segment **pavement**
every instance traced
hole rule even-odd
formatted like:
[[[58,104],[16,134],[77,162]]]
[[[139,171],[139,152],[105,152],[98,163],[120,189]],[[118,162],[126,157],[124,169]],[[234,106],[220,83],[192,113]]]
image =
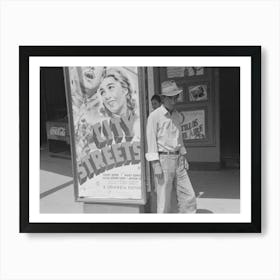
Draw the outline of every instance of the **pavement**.
[[[79,202],[75,202],[74,195],[74,190],[72,172],[72,164],[70,158],[60,158],[49,155],[47,148],[41,150],[40,165],[40,209],[41,213],[83,213],[83,203]],[[195,191],[197,195],[202,195],[197,199],[198,209],[198,213],[240,213],[240,173],[239,169],[222,169],[217,171],[189,171],[189,176],[192,182]],[[155,213],[156,205],[156,193],[152,191],[149,199],[150,207],[147,207],[151,213]],[[172,213],[177,213],[176,202],[173,201]]]

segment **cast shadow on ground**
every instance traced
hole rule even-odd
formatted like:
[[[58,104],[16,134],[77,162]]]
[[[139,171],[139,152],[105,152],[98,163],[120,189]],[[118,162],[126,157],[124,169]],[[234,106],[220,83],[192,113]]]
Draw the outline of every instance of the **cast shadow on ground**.
[[[63,158],[49,155],[49,154],[46,150],[40,152],[40,169],[43,170],[54,173],[59,174],[64,176],[73,177],[72,172],[72,163],[70,158]]]
[[[215,213],[207,209],[197,209],[196,214],[204,214],[209,213],[207,214],[213,213]]]

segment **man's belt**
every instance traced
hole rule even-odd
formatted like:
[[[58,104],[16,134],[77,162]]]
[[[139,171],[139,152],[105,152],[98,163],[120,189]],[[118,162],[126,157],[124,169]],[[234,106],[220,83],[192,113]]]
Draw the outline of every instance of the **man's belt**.
[[[160,156],[161,154],[164,155],[178,155],[179,153],[179,151],[172,151],[174,152],[170,151],[168,152],[159,152]]]

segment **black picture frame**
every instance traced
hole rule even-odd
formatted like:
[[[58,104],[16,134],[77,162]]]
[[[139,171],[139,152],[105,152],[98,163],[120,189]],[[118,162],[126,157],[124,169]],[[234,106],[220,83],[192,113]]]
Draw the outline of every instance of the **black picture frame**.
[[[20,126],[19,130],[20,136],[20,203],[19,212],[20,210],[19,231],[23,233],[132,233],[209,233],[213,232],[226,233],[261,233],[261,46],[19,46],[19,106]],[[144,222],[134,223],[74,223],[65,222],[61,223],[57,222],[38,223],[30,222],[29,217],[29,154],[30,150],[29,143],[29,101],[31,97],[29,94],[29,64],[30,58],[38,56],[60,56],[64,57],[69,56],[146,56],[150,57],[165,56],[213,56],[217,57],[232,56],[251,57],[251,174],[251,222],[214,223],[165,223],[161,222],[157,223],[148,223]]]

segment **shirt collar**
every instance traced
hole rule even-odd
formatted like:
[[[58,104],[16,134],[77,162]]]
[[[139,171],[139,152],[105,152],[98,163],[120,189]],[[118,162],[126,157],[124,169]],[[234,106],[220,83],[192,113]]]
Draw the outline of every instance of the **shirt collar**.
[[[160,107],[164,115],[165,114],[166,115],[167,114],[171,115],[164,105],[162,103],[161,107]],[[172,113],[173,113],[177,112],[175,108]]]

